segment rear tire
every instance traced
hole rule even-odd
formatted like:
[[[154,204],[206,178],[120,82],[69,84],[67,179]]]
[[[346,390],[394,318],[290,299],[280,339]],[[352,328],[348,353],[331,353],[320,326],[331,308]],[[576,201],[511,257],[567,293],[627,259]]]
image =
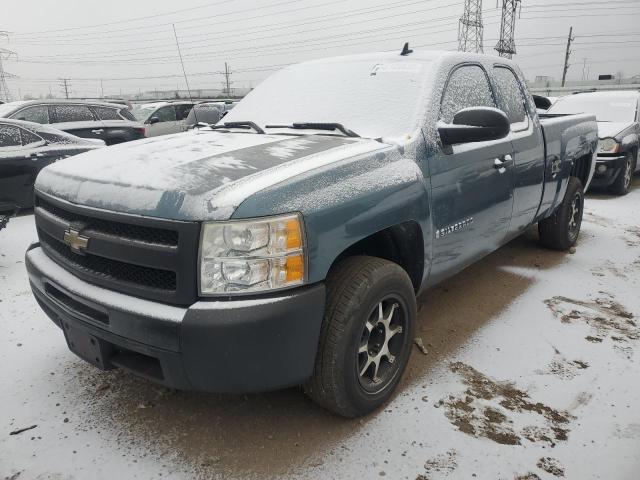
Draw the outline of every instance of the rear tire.
[[[628,152],[625,158],[625,162],[614,183],[611,185],[610,190],[613,194],[621,196],[625,195],[628,193],[632,178],[635,170],[636,156],[635,152]]]
[[[363,256],[348,257],[331,270],[327,279],[327,299],[316,362],[312,378],[304,385],[305,393],[321,406],[341,416],[356,417],[371,412],[386,402],[394,391],[405,369],[412,349],[416,311],[416,301],[413,286],[406,272],[397,264],[379,258]]]
[[[563,251],[570,249],[577,241],[579,234],[582,220],[584,205],[584,195],[582,183],[577,177],[570,177],[564,199],[553,215],[539,222],[538,227],[540,243],[547,248]]]

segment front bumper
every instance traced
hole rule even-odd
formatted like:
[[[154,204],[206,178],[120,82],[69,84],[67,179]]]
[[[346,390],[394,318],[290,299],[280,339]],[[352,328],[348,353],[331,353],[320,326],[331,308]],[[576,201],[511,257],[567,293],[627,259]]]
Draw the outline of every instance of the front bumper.
[[[325,289],[323,283],[266,297],[262,296],[249,299],[199,301],[187,308],[177,307],[126,295],[99,287],[79,279],[50,259],[38,245],[34,243],[26,253],[25,261],[35,298],[46,313],[64,331],[69,345],[77,333],[98,344],[100,358],[83,358],[102,369],[122,368],[172,388],[227,393],[245,393],[272,390],[300,384],[312,375],[324,309]]]
[[[622,170],[626,159],[625,155],[610,156],[598,155],[597,158],[594,176],[591,184],[595,187],[608,187],[614,182]]]

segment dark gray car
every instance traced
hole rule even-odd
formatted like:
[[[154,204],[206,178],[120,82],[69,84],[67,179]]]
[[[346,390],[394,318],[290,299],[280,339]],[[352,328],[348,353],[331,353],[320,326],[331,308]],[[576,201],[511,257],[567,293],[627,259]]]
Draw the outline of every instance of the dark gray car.
[[[136,120],[128,109],[124,105],[90,101],[74,100],[37,100],[12,102],[0,106],[0,117],[26,121],[42,124],[49,124],[53,127],[79,137],[102,140],[108,145],[145,138],[145,127]]]
[[[640,91],[617,91],[615,92],[599,92],[581,93],[561,98],[547,111],[551,114],[594,113],[597,119],[599,134],[599,140],[596,169],[592,183],[594,187],[606,188],[614,194],[621,195],[628,193],[633,174],[638,170],[638,161],[640,138]]]
[[[98,148],[104,147],[104,142],[79,138],[44,125],[28,122],[4,119],[0,119],[0,211],[9,211],[33,206],[33,189],[35,180],[38,174],[43,168],[60,159]]]

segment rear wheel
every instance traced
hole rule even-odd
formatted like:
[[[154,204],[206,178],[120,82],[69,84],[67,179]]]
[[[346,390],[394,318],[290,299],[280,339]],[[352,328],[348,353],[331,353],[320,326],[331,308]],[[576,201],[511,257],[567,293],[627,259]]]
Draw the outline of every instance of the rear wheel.
[[[376,257],[356,256],[345,260],[331,271],[327,280],[327,301],[314,373],[305,386],[305,392],[320,405],[342,416],[353,417],[363,415],[375,409],[388,400],[398,383],[409,359],[413,340],[416,311],[416,302],[413,286],[406,272],[396,264]]]
[[[617,195],[627,195],[635,169],[635,152],[628,152],[621,170],[616,179],[610,188],[611,192]]]
[[[567,250],[575,244],[579,235],[583,215],[584,203],[584,195],[582,183],[577,177],[570,177],[564,199],[553,215],[539,222],[538,225],[539,235],[541,244],[548,248],[564,251]]]

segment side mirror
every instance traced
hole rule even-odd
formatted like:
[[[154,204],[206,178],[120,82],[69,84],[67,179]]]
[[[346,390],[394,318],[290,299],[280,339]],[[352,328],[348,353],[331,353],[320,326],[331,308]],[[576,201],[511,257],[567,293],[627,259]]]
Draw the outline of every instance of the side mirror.
[[[504,138],[510,133],[510,125],[509,120],[505,113],[495,108],[487,107],[473,107],[463,109],[456,113],[451,124],[439,123],[438,130],[443,144],[448,145],[495,140]]]
[[[546,97],[537,95],[532,95],[534,102],[535,105],[537,109],[546,110],[547,110],[552,106],[552,102]]]
[[[158,117],[154,116],[148,120],[148,122],[151,126],[152,125],[161,121],[160,120]]]

